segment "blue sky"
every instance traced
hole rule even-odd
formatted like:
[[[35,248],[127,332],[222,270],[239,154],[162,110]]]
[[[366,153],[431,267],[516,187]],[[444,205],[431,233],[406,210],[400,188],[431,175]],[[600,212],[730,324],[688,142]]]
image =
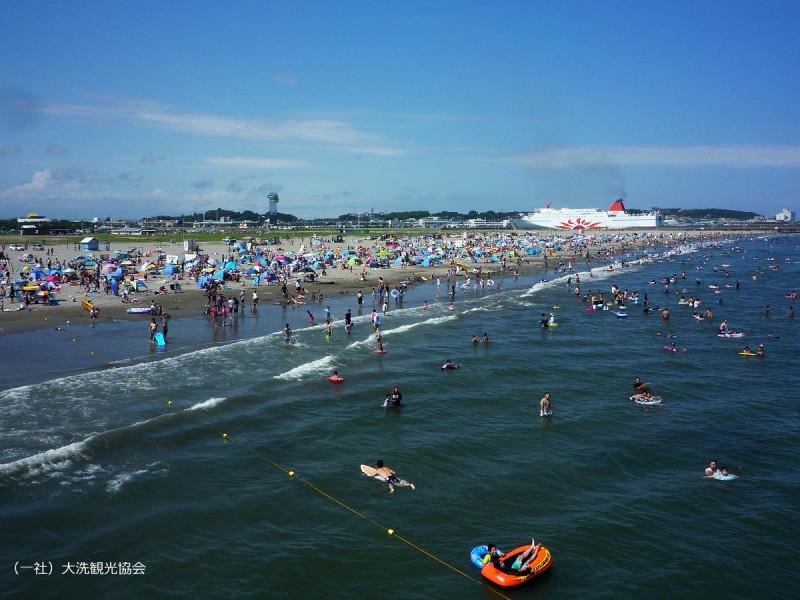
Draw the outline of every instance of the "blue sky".
[[[279,210],[303,217],[332,216],[355,210],[529,210],[544,205],[605,208],[623,195],[629,208],[714,207],[750,210],[771,216],[784,207],[797,210],[800,185],[800,38],[800,3],[794,2],[294,2],[66,2],[8,0],[0,4],[0,219],[35,212],[58,218],[127,218],[223,209],[267,211],[267,192],[279,192]]]

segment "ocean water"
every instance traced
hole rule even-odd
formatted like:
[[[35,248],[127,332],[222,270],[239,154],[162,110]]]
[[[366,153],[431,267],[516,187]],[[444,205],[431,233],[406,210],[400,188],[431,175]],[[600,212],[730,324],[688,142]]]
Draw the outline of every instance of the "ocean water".
[[[558,274],[502,280],[501,292],[458,292],[455,312],[432,283],[414,285],[401,308],[393,302],[382,323],[385,355],[377,355],[369,322],[370,299],[360,315],[354,298],[328,294],[335,321],[333,340],[326,344],[321,326],[309,327],[306,308],[321,319],[324,307],[261,306],[258,316],[246,312],[234,327],[213,329],[203,318],[173,319],[167,352],[152,352],[145,324],[125,322],[0,338],[4,367],[0,399],[0,497],[4,531],[0,543],[0,596],[26,598],[421,598],[781,598],[794,596],[799,579],[793,567],[800,532],[798,456],[798,321],[789,317],[787,293],[799,287],[800,237],[730,240],[610,272],[580,272],[582,291],[621,288],[647,293],[650,305],[670,308],[669,321],[630,304],[625,320],[608,311],[587,312]],[[490,541],[511,550],[534,537],[551,549],[553,569],[514,590],[486,583],[469,561],[469,550]],[[359,465],[380,459],[418,487],[389,494],[386,485],[360,476]],[[665,406],[641,407],[628,400],[636,375],[649,382]],[[80,564],[95,565],[141,564],[142,575],[78,574]],[[696,295],[715,312],[713,321],[697,321],[677,300]],[[712,457],[740,477],[731,483],[703,479],[703,469]],[[383,397],[396,384],[403,392],[403,408],[382,408]],[[715,335],[723,317],[746,338],[725,340]],[[545,391],[551,391],[554,416],[540,419],[537,404]],[[559,328],[539,328],[540,314],[555,312]],[[765,358],[745,358],[739,350],[765,344]],[[353,309],[355,326],[348,337],[342,328],[346,308]],[[291,345],[284,344],[280,330],[287,321],[295,331]],[[439,367],[448,357],[462,368],[444,373]],[[339,386],[326,381],[335,368],[346,380]],[[680,353],[664,352],[671,331]],[[493,339],[488,345],[470,343],[485,332]],[[660,279],[678,274],[667,294]]]

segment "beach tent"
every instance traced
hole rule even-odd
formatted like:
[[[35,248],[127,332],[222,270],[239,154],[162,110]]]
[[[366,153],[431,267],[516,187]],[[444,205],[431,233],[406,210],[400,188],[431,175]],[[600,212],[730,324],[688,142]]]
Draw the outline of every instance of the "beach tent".
[[[496,256],[492,256],[489,262],[495,263],[500,261],[499,260]]]
[[[400,257],[399,257],[393,261],[393,264],[398,265],[402,265],[404,262],[404,258]]]
[[[147,291],[148,291],[148,287],[147,286],[144,282],[140,280],[137,280],[132,283],[132,290],[136,292]]]
[[[431,266],[431,262],[429,258],[426,258],[421,262],[421,266],[425,267],[429,267]]]
[[[177,265],[173,264],[168,264],[170,265],[167,265],[163,272],[164,275],[176,275],[180,273],[180,269]]]

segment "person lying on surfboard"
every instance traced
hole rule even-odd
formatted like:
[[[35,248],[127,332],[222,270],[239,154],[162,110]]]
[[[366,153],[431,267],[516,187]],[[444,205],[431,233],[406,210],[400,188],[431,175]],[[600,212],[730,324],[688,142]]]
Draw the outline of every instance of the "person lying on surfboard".
[[[379,459],[376,464],[377,468],[374,476],[386,478],[386,481],[390,489],[390,494],[395,491],[395,485],[400,485],[409,487],[415,491],[415,487],[413,483],[407,482],[399,479],[393,470],[385,466],[383,460]]]

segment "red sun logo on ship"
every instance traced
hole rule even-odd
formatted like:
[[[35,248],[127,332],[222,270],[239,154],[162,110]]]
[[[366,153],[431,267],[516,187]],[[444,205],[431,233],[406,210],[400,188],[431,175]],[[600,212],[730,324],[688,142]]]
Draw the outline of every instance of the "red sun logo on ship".
[[[573,220],[571,219],[565,222],[564,221],[555,226],[560,229],[567,230],[599,229],[604,229],[605,227],[599,222],[594,222],[581,218],[577,218]]]

